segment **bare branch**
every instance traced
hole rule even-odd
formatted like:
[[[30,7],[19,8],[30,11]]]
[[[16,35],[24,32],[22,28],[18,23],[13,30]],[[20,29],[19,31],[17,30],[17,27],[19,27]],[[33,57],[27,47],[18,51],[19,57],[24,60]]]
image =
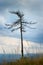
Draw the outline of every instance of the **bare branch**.
[[[37,29],[32,27],[31,27],[29,26],[30,29]]]
[[[30,21],[31,22],[23,22],[21,23],[28,24],[30,25],[31,24],[36,24],[38,22],[34,22]]]
[[[9,24],[4,24],[9,27],[7,28],[10,29],[14,26],[13,25]]]
[[[23,25],[31,29],[37,29],[26,25]]]
[[[10,27],[7,28],[10,29],[14,26],[12,24]]]
[[[20,19],[18,19],[15,23],[14,21],[12,25],[15,26],[13,25],[18,25],[20,23]]]
[[[13,11],[9,11],[10,13],[15,14],[17,13]]]
[[[36,24],[38,22],[34,22],[30,21],[29,24]]]
[[[12,32],[19,29],[20,27],[14,29],[12,29],[11,32]]]
[[[24,24],[29,24],[29,22],[21,22]]]
[[[4,24],[7,26],[11,26],[11,24]]]
[[[18,25],[20,21],[20,19],[16,20],[18,21],[11,23],[13,24],[4,24],[9,27],[8,28],[8,29],[12,29],[11,28]]]
[[[18,11],[14,12],[15,11],[9,11],[10,13],[15,14],[19,17],[20,17],[20,18],[24,16],[25,15],[20,13],[22,12]]]

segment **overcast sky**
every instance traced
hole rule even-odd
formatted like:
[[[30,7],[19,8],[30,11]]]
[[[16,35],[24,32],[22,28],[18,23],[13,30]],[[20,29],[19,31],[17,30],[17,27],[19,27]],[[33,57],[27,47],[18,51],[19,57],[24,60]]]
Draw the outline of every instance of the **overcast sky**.
[[[6,29],[5,28],[5,24],[7,23],[11,23],[15,21],[16,19],[17,21],[17,17],[16,16],[9,13],[9,11],[15,11],[19,10],[24,13],[24,19],[29,22],[29,21],[38,22],[36,25],[32,26],[33,27],[37,28],[33,30],[28,28],[28,30],[27,28],[25,33],[23,33],[23,35],[24,39],[29,40],[35,42],[43,43],[43,0],[0,0],[0,36],[8,36],[13,37],[20,38],[20,33],[17,33],[20,31],[16,31],[12,33],[10,30]]]

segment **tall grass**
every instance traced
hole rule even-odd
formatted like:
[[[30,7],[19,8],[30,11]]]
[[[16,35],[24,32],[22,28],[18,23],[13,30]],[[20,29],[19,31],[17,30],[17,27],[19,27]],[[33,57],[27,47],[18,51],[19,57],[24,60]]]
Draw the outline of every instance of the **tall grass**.
[[[17,59],[14,63],[13,59],[12,62],[8,62],[4,61],[1,65],[43,65],[43,57],[37,57],[33,58],[22,58],[18,60]]]

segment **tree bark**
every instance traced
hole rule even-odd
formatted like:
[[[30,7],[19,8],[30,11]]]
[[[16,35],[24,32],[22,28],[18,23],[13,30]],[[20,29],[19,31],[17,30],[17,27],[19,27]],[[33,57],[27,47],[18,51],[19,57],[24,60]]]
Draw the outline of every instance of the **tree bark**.
[[[22,31],[21,33],[21,52],[23,58],[23,40]]]
[[[22,28],[22,20],[20,20],[20,27],[21,39],[21,54],[23,58],[23,39]]]

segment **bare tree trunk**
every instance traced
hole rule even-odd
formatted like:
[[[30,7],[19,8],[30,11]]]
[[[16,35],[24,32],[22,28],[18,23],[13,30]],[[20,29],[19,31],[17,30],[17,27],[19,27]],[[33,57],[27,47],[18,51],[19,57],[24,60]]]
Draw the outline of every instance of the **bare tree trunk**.
[[[21,39],[21,54],[23,58],[23,39],[22,30],[22,22],[21,21],[23,20],[20,20],[20,25],[21,27],[20,27]]]
[[[22,31],[21,33],[21,52],[23,58],[23,42]]]

